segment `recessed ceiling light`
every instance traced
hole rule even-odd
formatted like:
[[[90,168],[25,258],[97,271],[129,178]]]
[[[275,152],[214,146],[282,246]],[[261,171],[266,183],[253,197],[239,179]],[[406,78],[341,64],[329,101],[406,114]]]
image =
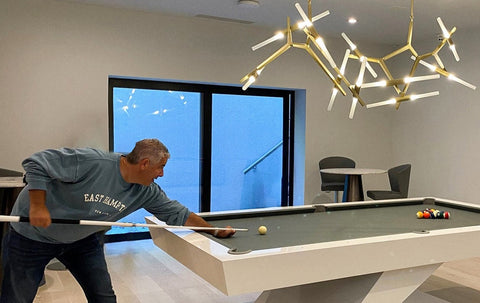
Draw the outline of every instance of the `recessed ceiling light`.
[[[258,7],[259,5],[259,1],[257,0],[238,0],[238,5],[242,7]]]
[[[355,24],[357,21],[357,19],[353,17],[350,17],[348,20],[349,23],[351,24]]]

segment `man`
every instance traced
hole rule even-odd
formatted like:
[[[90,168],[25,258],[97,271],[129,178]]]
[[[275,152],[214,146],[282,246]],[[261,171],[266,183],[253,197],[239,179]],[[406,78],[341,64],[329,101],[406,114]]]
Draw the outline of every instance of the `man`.
[[[12,210],[12,215],[30,217],[30,223],[11,223],[10,232],[4,237],[3,252],[4,275],[0,303],[33,302],[46,265],[55,257],[65,265],[80,284],[89,302],[116,302],[103,251],[103,237],[106,227],[78,225],[51,224],[51,218],[108,221],[116,221],[142,207],[169,225],[184,225],[206,227],[212,226],[175,200],[170,200],[154,180],[164,175],[164,168],[170,156],[167,148],[158,139],[146,139],[137,142],[131,153],[126,156],[93,149],[70,149],[46,150],[33,155],[22,163],[26,173],[27,186],[21,192]],[[228,237],[234,234],[233,230],[210,231],[216,237]]]

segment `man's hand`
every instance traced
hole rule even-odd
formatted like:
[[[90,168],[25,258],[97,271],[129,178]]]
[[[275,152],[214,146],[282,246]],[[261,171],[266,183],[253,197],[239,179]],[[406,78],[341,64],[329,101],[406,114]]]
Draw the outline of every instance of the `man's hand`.
[[[235,230],[233,229],[229,230],[217,230],[214,234],[215,237],[222,238],[227,238],[233,236],[235,234]],[[231,226],[227,226],[226,228],[232,228]]]
[[[45,203],[46,199],[46,192],[42,190],[29,190],[30,204],[30,209],[29,214],[30,220],[30,224],[34,226],[42,227],[47,228],[51,223],[51,219],[50,214],[47,207]]]
[[[194,213],[191,213],[186,222],[185,221],[185,226],[207,227],[214,227],[211,225],[202,218]],[[216,237],[220,238],[224,238],[231,237],[234,233],[235,235],[235,230],[231,229],[233,230],[216,230],[212,231],[212,230],[207,231]],[[231,228],[231,226],[227,226],[227,228]]]

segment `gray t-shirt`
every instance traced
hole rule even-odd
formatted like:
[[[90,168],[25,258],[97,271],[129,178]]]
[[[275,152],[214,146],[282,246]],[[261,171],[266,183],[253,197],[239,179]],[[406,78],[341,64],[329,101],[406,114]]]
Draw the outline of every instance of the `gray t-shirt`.
[[[155,183],[145,186],[139,184],[127,183],[122,177],[120,171],[120,154],[88,148],[77,149],[64,148],[47,150],[33,154],[22,163],[26,173],[27,186],[21,192],[12,210],[12,215],[19,216],[29,216],[30,201],[28,191],[32,189],[46,190],[46,205],[52,218],[65,219],[109,221],[116,221],[141,208],[145,209],[166,223],[172,225],[183,225],[190,214],[189,210],[177,201],[169,199],[163,190]],[[91,234],[105,229],[107,227],[82,225],[60,224],[53,224],[46,228],[32,226],[28,223],[12,223],[12,227],[20,234],[30,239],[50,243],[70,243],[81,239]]]

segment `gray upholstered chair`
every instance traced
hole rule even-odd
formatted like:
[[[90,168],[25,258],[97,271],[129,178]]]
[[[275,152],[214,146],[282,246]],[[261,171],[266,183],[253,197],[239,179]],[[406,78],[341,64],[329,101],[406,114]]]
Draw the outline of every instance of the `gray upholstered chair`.
[[[394,167],[388,170],[388,175],[391,189],[390,191],[380,190],[373,190],[367,191],[367,196],[375,200],[397,199],[404,198],[408,198],[408,193],[410,177],[411,168],[411,164],[406,164]]]
[[[321,180],[321,191],[334,191],[334,196],[335,202],[338,202],[338,192],[344,190],[345,180],[346,175],[334,174],[329,174],[320,172]],[[346,157],[336,156],[330,156],[332,157],[327,157],[319,161],[319,168],[320,170],[328,168],[354,168],[356,164],[352,159]]]

